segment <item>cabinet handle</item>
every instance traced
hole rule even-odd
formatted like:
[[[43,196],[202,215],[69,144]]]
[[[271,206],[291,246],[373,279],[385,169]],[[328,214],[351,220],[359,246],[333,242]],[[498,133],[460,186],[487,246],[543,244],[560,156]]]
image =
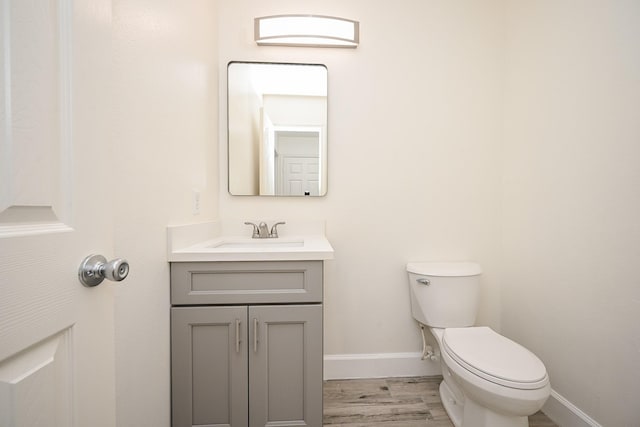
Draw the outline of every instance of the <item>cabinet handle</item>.
[[[235,327],[236,327],[235,332],[236,338],[235,336],[236,342],[236,353],[239,353],[240,349],[240,341],[241,343],[240,336],[240,331],[241,321],[238,319],[236,319],[235,324],[236,322]]]
[[[257,318],[254,318],[253,320],[254,324],[253,333],[254,331],[253,350],[255,354],[257,352],[258,338],[258,329],[259,323]]]

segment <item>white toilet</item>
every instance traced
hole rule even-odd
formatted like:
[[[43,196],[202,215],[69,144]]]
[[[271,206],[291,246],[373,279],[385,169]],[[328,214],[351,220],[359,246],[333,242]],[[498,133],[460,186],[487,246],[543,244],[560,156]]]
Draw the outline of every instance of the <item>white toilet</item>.
[[[455,427],[528,427],[528,416],[540,410],[550,393],[550,383],[544,364],[529,350],[486,327],[474,327],[479,296],[479,285],[480,265],[473,263],[408,263],[407,267],[410,289],[412,315],[422,325],[428,328],[436,340],[440,349],[441,366],[444,379],[440,386],[440,394],[444,406]]]

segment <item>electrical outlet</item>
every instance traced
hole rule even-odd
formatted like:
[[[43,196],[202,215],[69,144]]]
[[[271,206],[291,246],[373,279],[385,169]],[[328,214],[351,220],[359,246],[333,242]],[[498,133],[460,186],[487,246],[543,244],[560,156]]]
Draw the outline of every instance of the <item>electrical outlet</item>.
[[[192,195],[193,196],[192,201],[192,214],[195,215],[199,215],[200,213],[200,201],[201,195],[199,190],[194,189]]]

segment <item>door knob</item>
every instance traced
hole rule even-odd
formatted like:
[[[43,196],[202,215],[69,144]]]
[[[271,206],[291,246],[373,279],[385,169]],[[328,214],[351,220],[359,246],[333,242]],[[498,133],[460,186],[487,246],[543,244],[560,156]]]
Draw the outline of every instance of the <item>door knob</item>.
[[[78,271],[78,276],[81,283],[87,287],[93,287],[99,285],[105,278],[112,281],[121,281],[125,279],[129,272],[129,264],[125,259],[117,258],[107,262],[106,258],[101,255],[90,255],[83,260]]]

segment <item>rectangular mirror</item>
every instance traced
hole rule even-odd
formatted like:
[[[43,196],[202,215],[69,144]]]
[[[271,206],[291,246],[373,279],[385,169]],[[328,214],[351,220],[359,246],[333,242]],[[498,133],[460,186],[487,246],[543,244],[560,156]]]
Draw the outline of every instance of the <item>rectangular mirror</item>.
[[[229,192],[233,195],[296,196],[323,196],[327,192],[327,69],[325,65],[240,62],[228,63],[227,86]]]

